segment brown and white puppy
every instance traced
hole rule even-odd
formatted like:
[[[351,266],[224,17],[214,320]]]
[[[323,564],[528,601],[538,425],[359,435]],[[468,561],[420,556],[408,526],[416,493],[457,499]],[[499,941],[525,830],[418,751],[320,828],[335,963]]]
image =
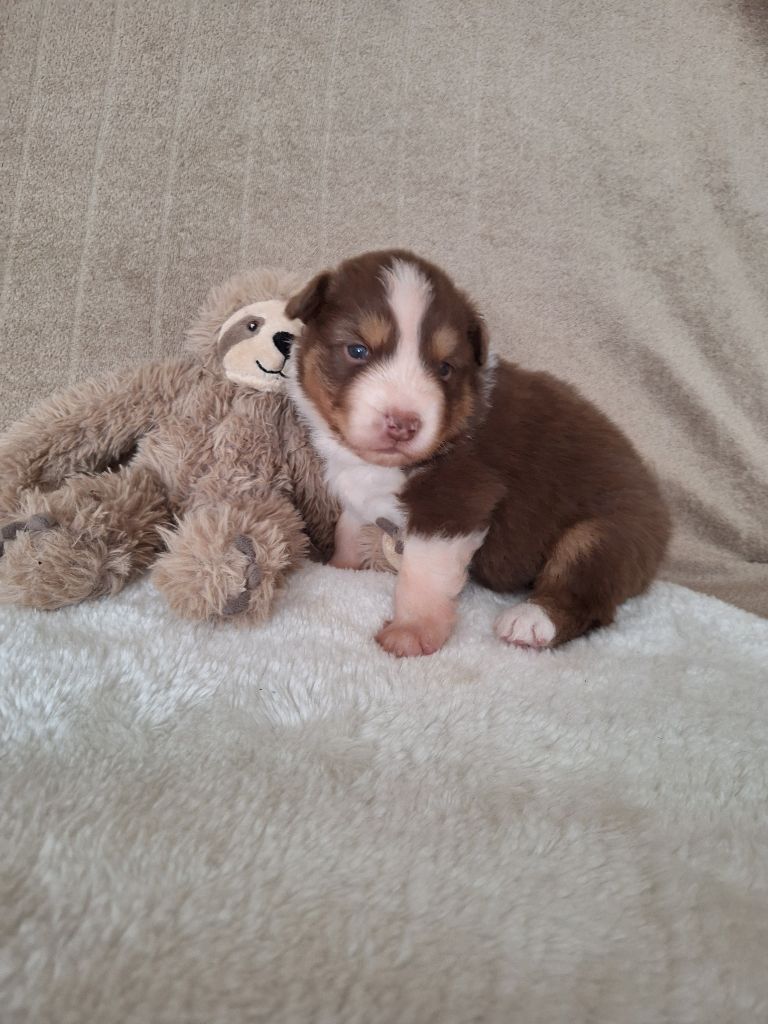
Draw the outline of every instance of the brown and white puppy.
[[[469,575],[498,592],[533,586],[530,600],[502,612],[495,625],[497,635],[508,643],[529,647],[554,646],[612,621],[617,605],[649,586],[668,542],[669,519],[656,482],[624,435],[599,411],[567,385],[544,373],[529,372],[489,355],[485,325],[474,305],[439,268],[405,250],[366,253],[316,277],[288,303],[286,314],[305,323],[292,390],[325,463],[327,483],[342,505],[332,566],[360,567],[360,532],[365,525],[383,518],[405,529],[404,551],[396,586],[394,616],[376,636],[382,647],[399,656],[433,653],[445,643],[455,623],[457,598]]]

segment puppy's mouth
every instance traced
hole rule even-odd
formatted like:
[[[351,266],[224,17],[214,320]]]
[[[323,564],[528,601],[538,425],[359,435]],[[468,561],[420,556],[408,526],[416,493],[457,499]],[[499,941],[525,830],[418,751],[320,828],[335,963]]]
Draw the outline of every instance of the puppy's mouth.
[[[370,463],[388,467],[394,467],[407,466],[421,461],[422,455],[409,451],[407,447],[395,444],[387,446],[363,446],[352,444],[347,440],[346,442],[361,459]]]

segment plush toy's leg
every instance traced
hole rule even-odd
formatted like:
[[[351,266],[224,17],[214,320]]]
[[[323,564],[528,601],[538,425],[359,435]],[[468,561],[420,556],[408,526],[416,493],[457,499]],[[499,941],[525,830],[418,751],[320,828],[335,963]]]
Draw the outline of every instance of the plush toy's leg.
[[[164,530],[168,550],[159,557],[153,570],[153,581],[165,596],[171,608],[180,616],[192,619],[231,619],[244,622],[262,621],[270,615],[275,595],[285,576],[308,553],[308,541],[301,518],[291,503],[278,495],[240,497],[240,504],[198,507],[185,515],[176,531]]]
[[[128,466],[119,471],[73,477],[59,490],[46,493],[35,490],[24,492],[18,499],[14,510],[0,517],[0,603],[16,603],[41,609],[50,609],[117,592],[134,576],[149,565],[163,545],[159,529],[169,518],[165,495],[155,475],[145,468]]]
[[[47,491],[55,490],[76,473],[98,473],[126,462],[140,437],[161,417],[177,395],[187,393],[200,371],[187,359],[158,364],[147,364],[135,370],[84,382],[63,391],[40,403],[0,436],[0,514],[7,512],[21,492],[37,487]]]

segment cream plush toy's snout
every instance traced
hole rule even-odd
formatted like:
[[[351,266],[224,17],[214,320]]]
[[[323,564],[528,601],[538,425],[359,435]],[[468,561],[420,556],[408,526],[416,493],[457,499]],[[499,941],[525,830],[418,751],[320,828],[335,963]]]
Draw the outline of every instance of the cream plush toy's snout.
[[[280,300],[266,300],[244,306],[231,315],[221,327],[218,337],[218,350],[227,379],[263,391],[281,390],[286,379],[294,373],[295,361],[292,357],[293,346],[301,334],[303,323],[299,320],[291,320],[285,314],[285,303]]]

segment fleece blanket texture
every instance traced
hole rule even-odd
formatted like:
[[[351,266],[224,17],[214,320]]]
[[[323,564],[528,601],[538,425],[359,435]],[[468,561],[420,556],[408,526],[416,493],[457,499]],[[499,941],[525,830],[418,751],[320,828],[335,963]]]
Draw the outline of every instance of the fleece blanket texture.
[[[147,580],[115,598],[55,613],[1,610],[0,1002],[3,1024],[429,1024],[754,1024],[768,1017],[768,761],[768,622],[710,598],[664,582],[623,609],[615,626],[550,653],[507,649],[490,635],[500,598],[472,587],[463,597],[459,630],[445,649],[429,659],[396,661],[370,641],[392,597],[392,577],[306,566],[282,597],[274,619],[262,628],[202,627],[174,621]]]
[[[660,473],[678,525],[665,575],[768,616],[768,400],[768,6],[761,0],[236,0],[3,0],[0,4],[0,346],[0,428],[60,385],[122,365],[177,352],[183,330],[209,286],[239,269],[270,264],[308,272],[367,248],[409,246],[446,267],[476,297],[498,351],[528,367],[550,369],[578,386],[623,426]]]

